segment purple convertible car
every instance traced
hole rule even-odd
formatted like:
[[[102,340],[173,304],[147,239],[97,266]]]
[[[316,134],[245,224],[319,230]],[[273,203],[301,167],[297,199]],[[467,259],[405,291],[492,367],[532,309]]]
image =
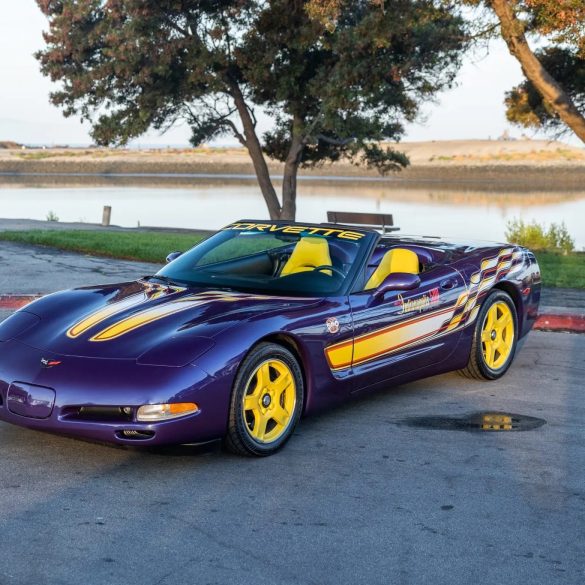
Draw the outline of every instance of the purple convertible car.
[[[510,244],[446,242],[435,238],[405,237],[349,225],[242,220],[227,226],[185,253],[171,253],[169,263],[156,274],[131,282],[81,288],[51,294],[26,306],[0,324],[0,419],[17,425],[101,441],[131,445],[187,444],[223,438],[228,448],[236,453],[259,456],[273,454],[290,438],[300,417],[342,402],[357,394],[456,369],[472,378],[497,379],[511,366],[517,347],[535,322],[540,294],[540,271],[532,252]]]

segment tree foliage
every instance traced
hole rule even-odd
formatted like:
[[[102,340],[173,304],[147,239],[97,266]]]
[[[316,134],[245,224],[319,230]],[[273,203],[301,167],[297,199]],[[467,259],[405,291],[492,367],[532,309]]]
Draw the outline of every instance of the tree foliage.
[[[93,139],[99,144],[124,144],[152,128],[164,130],[177,123],[188,123],[194,145],[225,135],[233,135],[248,149],[271,217],[295,217],[296,178],[299,167],[309,167],[346,157],[358,164],[366,163],[383,173],[404,167],[409,160],[386,143],[401,139],[405,122],[415,119],[420,106],[452,83],[466,45],[465,26],[461,17],[441,0],[339,1],[334,14],[324,18],[315,9],[317,3],[298,0],[36,0],[49,21],[45,48],[37,54],[42,72],[60,85],[50,98],[67,115],[79,114],[91,123]],[[278,199],[267,170],[265,155],[285,162],[282,199]],[[255,113],[262,108],[274,121],[273,128],[263,136],[258,135]]]
[[[498,18],[501,33],[511,52],[518,60],[527,79],[506,94],[507,119],[520,126],[549,130],[558,135],[571,130],[585,142],[585,2],[581,0],[465,0],[468,4],[484,6],[491,10]],[[527,39],[538,40],[539,49],[532,51]]]
[[[530,81],[526,80],[508,92],[506,96],[507,118],[512,122],[527,128],[543,129],[559,136],[569,130],[553,109],[543,98]],[[585,113],[585,59],[569,49],[561,47],[549,47],[536,52],[536,55],[543,66],[564,89],[571,97],[574,104],[580,111]]]
[[[547,43],[540,49],[535,54],[542,66],[563,89],[570,98],[581,115],[585,115],[585,2],[581,0],[526,0],[515,8],[524,22],[527,32],[536,35]],[[546,100],[529,79],[509,91],[506,97],[507,116],[510,121],[525,127],[531,127],[549,130],[558,135],[565,133],[568,129],[556,110],[553,104]]]

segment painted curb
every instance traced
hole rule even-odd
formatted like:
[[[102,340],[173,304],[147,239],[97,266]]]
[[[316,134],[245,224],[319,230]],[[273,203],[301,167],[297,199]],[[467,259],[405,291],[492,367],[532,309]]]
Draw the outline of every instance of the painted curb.
[[[35,295],[27,294],[29,295],[0,295],[0,310],[16,310],[23,307],[33,301],[41,297],[39,294]]]
[[[560,331],[576,333],[585,333],[585,315],[579,314],[562,314],[544,313],[539,315],[534,326],[534,330],[555,331]]]
[[[550,312],[539,314],[534,326],[534,330],[551,331],[558,331],[578,333],[585,333],[585,314],[554,313]],[[30,295],[0,295],[0,310],[16,310],[41,297],[42,295]]]

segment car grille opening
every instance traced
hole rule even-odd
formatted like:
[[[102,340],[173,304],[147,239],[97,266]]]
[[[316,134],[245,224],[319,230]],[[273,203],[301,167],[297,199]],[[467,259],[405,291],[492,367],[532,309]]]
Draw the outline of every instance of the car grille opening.
[[[155,435],[154,431],[141,430],[131,429],[125,429],[127,430],[117,431],[116,434],[119,438],[138,441],[151,439]]]
[[[65,417],[70,420],[105,422],[129,422],[133,420],[134,411],[131,407],[108,406],[82,406],[80,407],[71,407],[66,410]]]

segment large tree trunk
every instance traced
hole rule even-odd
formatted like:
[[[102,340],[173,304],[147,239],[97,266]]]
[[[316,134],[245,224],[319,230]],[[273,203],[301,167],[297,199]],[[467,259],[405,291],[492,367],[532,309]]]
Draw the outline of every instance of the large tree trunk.
[[[532,51],[525,36],[525,30],[521,21],[517,18],[511,0],[488,0],[500,22],[502,35],[509,48],[510,53],[517,58],[526,77],[567,126],[572,129],[581,140],[585,143],[585,118],[575,105],[570,97],[542,65]]]
[[[255,173],[271,219],[278,219],[281,217],[282,209],[272,182],[261,145],[255,130],[255,126],[243,96],[239,87],[235,82],[230,84],[231,93],[243,126],[245,139],[245,144],[254,165]]]
[[[291,146],[285,162],[282,189],[282,204],[281,219],[295,220],[296,215],[297,178],[298,170],[301,160],[301,156],[304,145],[298,128],[296,122],[293,122],[293,128]]]

